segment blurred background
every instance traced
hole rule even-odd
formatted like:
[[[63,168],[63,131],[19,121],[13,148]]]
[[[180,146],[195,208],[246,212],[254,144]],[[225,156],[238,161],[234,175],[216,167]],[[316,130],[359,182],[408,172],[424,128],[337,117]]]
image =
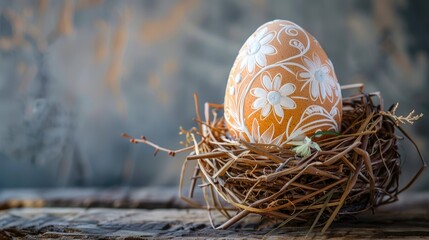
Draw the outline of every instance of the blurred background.
[[[429,156],[429,83],[428,78],[429,30],[429,1],[381,0],[337,0],[249,1],[227,0],[209,1],[189,0],[167,1],[38,0],[0,0],[0,188],[16,188],[82,186],[108,187],[113,186],[158,186],[177,185],[183,156],[170,157],[163,153],[153,156],[153,149],[143,145],[134,145],[120,137],[123,132],[136,136],[144,135],[155,143],[175,149],[180,147],[179,127],[192,128],[194,114],[193,93],[198,92],[201,102],[222,103],[229,71],[242,44],[261,24],[274,19],[286,19],[297,23],[317,38],[333,62],[340,84],[364,82],[368,91],[382,91],[387,109],[393,103],[400,102],[399,113],[406,114],[413,109],[426,115],[407,129],[425,156]],[[400,145],[403,163],[403,180],[415,173],[421,164],[412,146],[404,140]],[[429,190],[429,176],[427,172],[414,186],[414,190]]]

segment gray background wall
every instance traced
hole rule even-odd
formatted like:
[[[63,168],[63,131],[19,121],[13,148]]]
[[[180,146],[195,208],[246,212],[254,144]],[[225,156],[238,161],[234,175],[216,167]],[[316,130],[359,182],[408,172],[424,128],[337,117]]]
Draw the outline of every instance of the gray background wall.
[[[178,149],[181,138],[177,133],[179,125],[189,129],[193,124],[194,111],[192,92],[198,92],[202,102],[222,103],[228,74],[239,49],[250,34],[261,24],[274,19],[286,19],[296,22],[315,36],[333,61],[340,84],[364,82],[368,91],[381,90],[387,105],[400,101],[400,110],[404,114],[413,109],[427,115],[407,130],[422,149],[424,155],[428,156],[429,128],[428,99],[429,1],[348,0],[234,1],[230,0],[212,1],[185,0],[179,1],[102,1],[98,0],[60,1],[0,0],[0,187],[118,186],[177,185],[182,157],[171,158],[163,154],[153,157],[151,148],[141,145],[132,145],[119,136],[123,132],[138,136],[143,134],[152,140],[163,145]],[[408,177],[418,166],[418,160],[410,145],[404,142],[401,146],[404,164],[404,177]],[[428,174],[419,180],[414,189],[429,189]]]

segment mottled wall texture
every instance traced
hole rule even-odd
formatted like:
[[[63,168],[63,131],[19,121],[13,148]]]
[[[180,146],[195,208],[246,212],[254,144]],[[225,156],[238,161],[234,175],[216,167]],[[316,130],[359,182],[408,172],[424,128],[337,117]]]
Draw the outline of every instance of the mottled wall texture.
[[[153,141],[172,148],[180,147],[179,125],[188,128],[193,126],[194,109],[192,93],[198,92],[202,102],[222,103],[229,71],[241,45],[258,26],[273,19],[286,19],[298,23],[316,37],[333,62],[340,84],[363,82],[368,91],[380,91],[384,95],[386,107],[400,101],[400,113],[405,114],[414,109],[427,115],[412,126],[406,127],[425,155],[429,158],[429,89],[428,74],[429,34],[429,1],[381,0],[325,0],[255,1],[235,0],[206,1],[190,0],[166,1],[38,0],[0,0],[0,187],[119,186],[177,185],[183,155],[172,158],[163,153],[153,156],[153,149],[147,146],[131,144],[120,136],[123,131],[136,136],[145,135]],[[419,162],[412,146],[404,141],[401,145],[404,165],[403,171],[405,179],[418,169]],[[413,189],[429,189],[427,172]]]

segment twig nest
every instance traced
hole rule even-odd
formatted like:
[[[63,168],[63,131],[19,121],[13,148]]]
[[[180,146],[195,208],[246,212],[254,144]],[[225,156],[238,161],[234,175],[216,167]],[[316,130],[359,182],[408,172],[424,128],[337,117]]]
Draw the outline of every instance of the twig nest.
[[[212,226],[224,230],[251,213],[282,220],[284,224],[309,224],[310,231],[318,224],[324,224],[323,233],[334,220],[344,215],[356,214],[397,200],[398,194],[412,185],[427,165],[424,161],[416,145],[399,124],[407,122],[412,123],[422,116],[411,113],[405,117],[396,115],[397,104],[389,111],[382,110],[383,102],[379,93],[363,93],[363,84],[342,86],[342,89],[360,88],[359,93],[342,99],[342,125],[340,134],[323,139],[306,139],[295,147],[281,146],[273,144],[252,143],[242,140],[231,139],[224,119],[218,112],[223,110],[223,105],[206,104],[205,121],[201,119],[198,107],[198,99],[195,94],[198,128],[192,128],[189,132],[181,129],[180,133],[185,136],[187,147],[174,151],[160,147],[143,137],[136,139],[124,134],[133,143],[141,142],[153,146],[158,151],[164,151],[172,155],[185,151],[191,151],[184,162],[181,175],[179,190],[181,198],[196,207],[201,207],[193,198],[195,190],[201,189],[209,212],[215,209],[224,215],[227,220],[221,225],[212,222]],[[397,144],[400,137],[395,134],[395,129],[400,130],[414,145],[419,154],[422,166],[412,179],[403,188],[398,187],[401,165]],[[182,196],[186,165],[191,162],[195,163],[194,173],[191,178],[189,197]]]
[[[215,110],[213,119],[206,119],[199,133],[201,141],[193,134],[194,151],[187,157],[187,161],[197,160],[197,168],[192,179],[191,188],[193,192],[196,180],[200,178],[202,182],[200,186],[206,197],[206,201],[208,209],[217,209],[229,219],[217,228],[227,228],[250,213],[256,213],[265,216],[284,220],[289,223],[325,223],[324,231],[339,216],[359,213],[396,200],[398,193],[402,191],[398,186],[400,171],[400,157],[397,146],[398,136],[394,133],[397,126],[393,117],[382,110],[379,104],[382,100],[378,93],[366,94],[361,92],[350,97],[342,98],[343,117],[340,135],[317,141],[317,148],[309,146],[309,156],[302,157],[290,148],[281,147],[273,144],[250,143],[242,140],[236,141],[229,139],[224,117],[218,118]],[[235,215],[231,216],[229,211],[231,207],[239,212]],[[193,199],[185,198],[189,203]],[[229,205],[223,205],[226,201]]]

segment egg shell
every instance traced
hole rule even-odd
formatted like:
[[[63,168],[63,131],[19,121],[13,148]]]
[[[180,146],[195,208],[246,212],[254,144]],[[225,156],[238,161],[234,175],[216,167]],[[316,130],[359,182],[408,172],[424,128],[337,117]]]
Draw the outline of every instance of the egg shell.
[[[245,140],[250,142],[283,145],[295,140],[300,140],[307,136],[309,137],[320,131],[327,131],[340,132],[342,105],[341,91],[335,74],[333,65],[318,41],[306,31],[295,23],[284,20],[276,20],[264,24],[251,35],[240,50],[238,55],[229,74],[224,103],[224,114],[227,126],[231,137]]]

